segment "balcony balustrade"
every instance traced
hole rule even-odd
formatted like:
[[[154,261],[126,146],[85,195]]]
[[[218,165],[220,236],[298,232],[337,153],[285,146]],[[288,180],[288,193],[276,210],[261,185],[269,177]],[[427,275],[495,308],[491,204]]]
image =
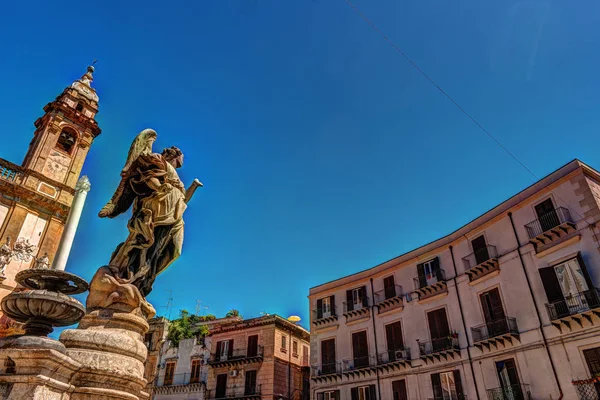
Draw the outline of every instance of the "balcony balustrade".
[[[445,393],[441,396],[437,396],[428,398],[428,400],[467,400],[467,396],[462,394],[459,395],[455,393]]]
[[[525,225],[531,243],[538,249],[559,241],[563,238],[576,230],[576,226],[571,217],[569,210],[563,207],[559,207],[541,216],[537,219]]]
[[[454,333],[447,337],[433,339],[426,341],[418,341],[420,358],[424,360],[426,363],[430,362],[434,363],[444,361],[450,358],[455,359],[456,357],[460,357],[460,350],[458,334]]]
[[[387,372],[399,372],[408,368],[412,367],[411,362],[411,354],[409,348],[403,348],[401,349],[392,349],[378,354],[377,359],[378,367],[380,371]]]
[[[377,308],[379,314],[396,309],[402,310],[404,306],[402,286],[398,285],[397,285],[387,287],[383,290],[376,292],[374,297],[375,299],[375,305]]]
[[[597,377],[595,378],[573,381],[572,383],[575,388],[579,400],[600,400],[600,378]]]
[[[508,317],[490,322],[471,328],[474,345],[483,351],[483,346],[489,350],[491,345],[497,348],[499,343],[506,347],[506,342],[512,344],[512,339],[519,339],[519,332],[516,319],[511,317]]]
[[[263,346],[258,346],[254,349],[243,348],[241,349],[235,349],[231,352],[221,354],[217,353],[212,353],[208,362],[210,365],[217,366],[223,366],[227,365],[230,366],[262,361],[263,357]]]
[[[466,274],[468,275],[471,283],[473,283],[485,277],[490,277],[498,273],[500,271],[497,251],[495,246],[489,245],[481,248],[470,254],[462,259],[464,264]]]
[[[318,382],[333,382],[341,378],[342,372],[342,362],[337,362],[324,363],[311,366],[311,378]]]
[[[531,400],[531,394],[530,390],[529,385],[525,384],[515,384],[491,389],[487,389],[487,394],[488,400]]]
[[[261,385],[253,385],[255,386],[233,387],[228,387],[223,391],[226,393],[217,393],[217,390],[213,389],[206,392],[206,398],[210,400],[217,400],[224,399],[233,400],[237,399],[252,400],[261,398]]]
[[[415,291],[419,297],[419,301],[430,300],[439,297],[448,293],[445,270],[440,268],[436,269],[432,274],[421,274],[414,278],[413,279],[415,287]]]
[[[555,326],[561,331],[563,325],[571,330],[571,322],[576,322],[583,328],[582,319],[586,319],[590,324],[594,324],[593,315],[600,317],[600,292],[598,288],[592,288],[592,289],[573,295],[568,296],[560,300],[547,304],[546,305],[550,319]]]
[[[154,387],[154,394],[164,395],[200,392],[205,383],[207,378],[205,374],[200,374],[193,376],[189,373],[183,373],[179,374],[175,374],[171,376],[166,376],[163,380],[162,385]]]
[[[347,323],[350,322],[357,321],[362,319],[366,319],[370,318],[370,304],[369,297],[364,296],[357,302],[344,302],[343,305],[344,314]]]
[[[334,325],[337,323],[338,319],[337,314],[337,310],[335,305],[331,305],[326,309],[316,309],[312,310],[312,314],[313,318],[312,322],[314,326],[319,328]]]

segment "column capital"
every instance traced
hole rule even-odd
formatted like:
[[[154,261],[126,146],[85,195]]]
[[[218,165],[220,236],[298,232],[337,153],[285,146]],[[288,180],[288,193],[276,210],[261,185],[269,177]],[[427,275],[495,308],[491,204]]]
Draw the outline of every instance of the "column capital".
[[[85,193],[89,192],[91,188],[91,184],[88,177],[84,174],[78,181],[75,187],[75,191],[81,193],[81,192],[85,192]]]

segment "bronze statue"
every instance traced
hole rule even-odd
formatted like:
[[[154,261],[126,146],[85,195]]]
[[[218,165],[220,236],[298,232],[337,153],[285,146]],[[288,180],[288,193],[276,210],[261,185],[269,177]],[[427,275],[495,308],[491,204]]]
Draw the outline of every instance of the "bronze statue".
[[[140,314],[150,318],[156,313],[151,305],[145,301],[145,297],[151,292],[154,279],[180,256],[182,248],[184,229],[183,214],[189,201],[197,187],[203,185],[196,179],[187,190],[175,170],[183,165],[183,154],[177,147],[165,148],[161,154],[152,152],[152,145],[156,138],[156,132],[148,128],[139,134],[131,145],[126,163],[121,173],[121,181],[113,197],[99,212],[99,216],[113,218],[125,212],[132,206],[132,215],[128,223],[129,234],[126,240],[118,246],[112,255],[109,265],[100,268],[92,279],[87,304],[88,311],[96,309],[110,309]]]

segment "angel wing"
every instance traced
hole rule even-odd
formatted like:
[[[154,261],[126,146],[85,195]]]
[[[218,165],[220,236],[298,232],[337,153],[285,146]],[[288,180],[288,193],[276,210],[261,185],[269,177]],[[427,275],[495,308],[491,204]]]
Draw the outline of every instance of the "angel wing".
[[[127,210],[133,201],[132,191],[126,184],[131,166],[141,154],[152,154],[152,146],[158,134],[152,129],[144,129],[135,138],[130,147],[125,165],[121,172],[121,181],[110,201],[101,209],[98,215],[102,218],[107,217],[112,218]]]

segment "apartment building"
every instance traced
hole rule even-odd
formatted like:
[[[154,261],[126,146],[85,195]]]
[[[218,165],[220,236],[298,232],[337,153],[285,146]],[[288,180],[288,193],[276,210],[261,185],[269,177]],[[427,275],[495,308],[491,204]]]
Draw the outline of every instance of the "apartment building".
[[[597,392],[589,379],[600,373],[600,296],[597,287],[600,283],[600,232],[597,223],[600,218],[600,173],[578,160],[574,160],[449,235],[367,270],[310,289],[311,321],[311,399],[319,400],[492,399],[575,399],[586,390]]]
[[[209,364],[206,400],[225,399],[302,400],[309,399],[309,332],[300,326],[276,315],[268,315],[257,318],[249,319],[237,323],[222,325],[211,332],[212,348]]]

